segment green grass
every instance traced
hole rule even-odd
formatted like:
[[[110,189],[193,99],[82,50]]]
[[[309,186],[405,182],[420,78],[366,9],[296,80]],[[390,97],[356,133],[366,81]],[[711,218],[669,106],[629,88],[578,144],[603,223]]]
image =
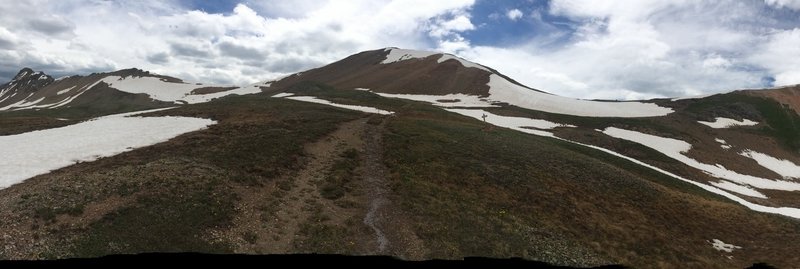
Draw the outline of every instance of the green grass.
[[[236,212],[235,208],[239,195],[233,188],[276,184],[278,178],[303,166],[304,146],[335,130],[339,124],[362,117],[362,113],[315,104],[298,102],[261,95],[227,97],[208,103],[187,106],[151,114],[210,118],[219,122],[205,130],[182,135],[167,142],[91,162],[79,164],[40,180],[41,184],[29,188],[30,192],[21,195],[13,211],[39,219],[31,229],[55,232],[37,233],[53,243],[39,253],[48,257],[86,257],[122,253],[190,251],[217,253],[230,253],[233,249],[224,238],[217,240],[209,232],[217,229],[226,230]],[[276,188],[275,196],[262,201],[265,205],[272,204],[279,198],[280,189]],[[62,223],[58,215],[79,215]],[[102,204],[109,200],[118,201],[110,208]],[[254,241],[252,235],[243,234],[245,241]],[[76,226],[67,225],[75,222],[83,223]]]
[[[372,92],[348,89],[336,89],[321,83],[306,81],[297,84],[288,89],[287,92],[294,93],[298,95],[306,95],[313,96],[333,102],[343,104],[368,106],[391,111],[395,111],[409,102],[407,101],[382,97]]]
[[[490,108],[486,111],[500,115],[510,116],[527,117],[546,120],[558,123],[574,125],[586,130],[603,129],[611,126],[615,126],[626,129],[647,129],[668,137],[680,137],[682,134],[681,130],[674,129],[662,123],[663,118],[659,117],[631,118],[599,117],[584,117],[561,114],[557,114],[533,110],[512,106],[507,106],[496,108]]]
[[[303,238],[293,241],[294,247],[297,251],[307,253],[323,253],[330,254],[334,253],[341,254],[364,254],[357,252],[357,247],[355,242],[356,234],[363,231],[358,230],[365,228],[360,219],[352,218],[346,219],[344,225],[339,225],[331,223],[329,217],[323,213],[319,203],[314,202],[309,205],[315,208],[308,220],[300,226],[299,234]]]
[[[108,253],[134,253],[148,251],[193,251],[219,253],[231,252],[230,246],[203,237],[210,229],[228,226],[234,212],[236,196],[224,187],[231,184],[260,185],[269,182],[284,173],[301,167],[300,157],[303,153],[303,146],[334,130],[340,122],[353,119],[360,114],[312,105],[296,105],[286,100],[257,96],[248,98],[239,97],[225,98],[217,102],[184,107],[164,113],[207,117],[218,120],[219,124],[178,144],[169,144],[155,150],[169,154],[200,159],[213,164],[227,177],[216,177],[194,188],[176,186],[160,187],[148,186],[147,189],[167,189],[171,192],[146,195],[138,199],[135,205],[108,215],[99,222],[92,225],[85,238],[77,245],[75,252],[87,256],[93,256]],[[253,237],[244,234],[246,240],[255,241]],[[343,157],[357,157],[348,152]]]
[[[108,95],[93,95],[91,91],[74,102],[78,104],[52,109],[28,110],[6,111],[0,112],[0,117],[42,117],[57,118],[80,119],[91,118],[105,115],[135,111],[173,106],[172,104],[165,102],[150,101],[149,98],[144,98],[141,96],[109,89]]]
[[[729,202],[694,186],[609,154],[563,141],[530,135],[501,128],[486,131],[482,122],[464,117],[453,117],[446,112],[409,107],[418,113],[413,116],[391,118],[387,126],[385,157],[387,166],[392,174],[393,189],[399,198],[401,207],[407,212],[412,212],[417,235],[424,241],[432,257],[447,257],[454,258],[473,255],[500,257],[517,256],[552,262],[574,264],[570,259],[587,262],[601,260],[606,256],[620,255],[588,242],[615,242],[617,248],[629,248],[640,243],[648,233],[658,238],[665,232],[638,228],[630,235],[608,233],[619,228],[620,223],[632,212],[656,223],[666,216],[679,213],[668,204],[661,204],[667,195],[665,190],[694,199]],[[656,255],[652,247],[641,246],[641,256]]]
[[[231,96],[213,102],[183,107],[175,110],[158,113],[164,115],[179,115],[209,118],[221,121],[218,125],[213,126],[195,139],[189,140],[178,154],[205,159],[233,173],[238,181],[248,184],[262,184],[259,179],[274,178],[283,173],[301,168],[300,159],[303,155],[303,145],[335,130],[340,123],[358,118],[362,115],[358,112],[333,108],[328,106],[269,97],[264,95],[249,96]],[[242,115],[249,115],[249,119],[241,119]]]
[[[339,199],[349,192],[352,187],[351,184],[353,180],[357,175],[355,170],[359,165],[359,154],[357,150],[353,149],[349,149],[340,154],[339,159],[334,163],[323,181],[318,183],[320,186],[319,190],[322,197],[333,200]]]
[[[742,107],[753,107],[757,112],[767,123],[756,130],[761,134],[774,137],[786,147],[795,152],[800,152],[800,116],[791,109],[783,107],[780,103],[766,98],[750,96],[739,93],[729,93],[731,94],[717,95],[703,99],[688,106],[686,110],[693,113],[707,113],[711,111],[722,109],[732,110]]]
[[[34,210],[34,217],[48,222],[54,222],[55,218],[60,215],[66,214],[72,216],[79,216],[83,213],[84,205],[74,205],[76,206],[60,208],[62,207],[55,208],[45,207],[41,207]]]
[[[389,174],[393,210],[406,212],[404,221],[422,242],[428,258],[460,258],[466,256],[510,257],[514,256],[562,264],[587,265],[610,260],[643,266],[654,261],[696,261],[704,251],[714,251],[697,238],[707,239],[711,226],[714,233],[732,233],[731,222],[753,229],[780,230],[768,226],[783,223],[781,217],[756,215],[695,187],[620,158],[571,143],[498,128],[487,131],[482,122],[419,103],[383,98],[367,92],[334,89],[310,83],[295,91],[343,103],[369,105],[399,112],[386,119],[384,158]],[[59,229],[59,223],[47,224],[41,229],[57,231],[43,236],[72,238],[50,248],[70,248],[63,257],[162,251],[232,252],[232,246],[209,236],[211,230],[225,230],[231,223],[238,198],[233,187],[274,185],[273,200],[263,201],[262,215],[269,216],[278,204],[276,200],[292,187],[290,181],[275,182],[283,175],[303,167],[303,146],[335,130],[339,124],[366,116],[361,112],[259,95],[226,97],[209,103],[188,106],[152,114],[210,118],[220,122],[206,130],[184,135],[165,143],[77,166],[73,171],[35,192],[21,196],[20,213],[39,215],[36,219],[54,220],[71,210],[51,210],[67,204],[80,205],[84,212],[106,197],[119,196],[133,201],[111,211],[80,230]],[[300,228],[301,239],[293,247],[304,252],[354,253],[356,233],[371,235],[360,219],[348,219],[344,225],[336,224],[318,210]],[[346,150],[334,164],[320,187],[322,196],[343,204],[348,201],[347,193],[360,157],[356,150]],[[770,114],[767,106],[761,113],[772,118],[766,131],[790,136],[790,129],[771,127],[780,123],[791,123],[795,120],[779,113]],[[565,124],[622,124],[647,127],[652,119],[602,119],[597,123],[569,121],[564,115]],[[637,144],[622,142],[623,147],[635,149],[657,161],[665,160]],[[244,232],[232,235],[251,243],[259,240],[255,233]],[[747,229],[739,235],[756,234]],[[715,212],[719,208],[735,210]],[[533,113],[521,110],[513,113]]]
[[[219,187],[220,183],[208,181],[199,189],[187,189],[180,186],[174,186],[164,192],[140,197],[135,204],[106,215],[99,221],[92,224],[83,238],[77,241],[73,252],[78,256],[90,257],[121,253],[164,252],[188,252],[221,253],[231,252],[231,247],[223,243],[219,243],[204,235],[211,229],[224,227],[229,224],[235,211],[234,206],[235,197]]]
[[[109,89],[104,94],[100,94],[96,88],[80,97],[67,106],[58,108],[50,109],[6,111],[0,111],[0,135],[6,135],[15,134],[37,130],[60,127],[97,117],[106,115],[173,106],[174,105],[166,102],[151,101],[149,97],[127,93]]]

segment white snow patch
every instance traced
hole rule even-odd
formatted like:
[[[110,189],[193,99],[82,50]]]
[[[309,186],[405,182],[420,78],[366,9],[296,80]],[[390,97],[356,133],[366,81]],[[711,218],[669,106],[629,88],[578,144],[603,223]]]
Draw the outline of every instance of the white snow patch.
[[[800,166],[799,166],[791,161],[783,159],[779,159],[766,154],[750,150],[745,150],[739,153],[740,155],[748,157],[754,160],[762,166],[786,178],[800,178]]]
[[[669,157],[681,162],[691,167],[701,170],[714,177],[731,181],[741,185],[748,185],[760,189],[765,189],[791,191],[795,191],[800,190],[800,183],[780,180],[774,180],[757,177],[749,175],[740,174],[736,172],[728,170],[723,166],[718,164],[712,165],[701,163],[682,154],[690,150],[692,145],[680,140],[655,136],[634,131],[626,130],[613,127],[609,127],[602,131],[606,134],[613,137],[635,142],[658,151]]]
[[[427,102],[440,107],[472,107],[476,108],[480,107],[484,108],[489,107],[499,107],[486,99],[476,95],[457,94],[437,95],[406,94],[391,94],[374,92],[383,97],[404,99],[418,101]]]
[[[290,96],[284,98],[300,101],[315,103],[327,105],[342,108],[377,114],[388,115],[395,113],[393,112],[365,106],[349,105],[334,103],[327,100],[321,99],[311,96]]]
[[[657,167],[648,164],[641,161],[601,147],[569,140],[553,136],[552,133],[542,131],[534,132],[532,131],[538,131],[523,128],[519,128],[515,130],[531,134],[550,137],[601,151],[621,158],[679,180],[689,183],[709,192],[720,195],[741,205],[746,207],[751,210],[758,212],[777,214],[794,218],[800,219],[800,209],[788,207],[769,207],[753,203],[725,191],[719,188],[687,179]]]
[[[490,96],[488,100],[499,102],[503,102],[520,107],[547,112],[561,114],[591,117],[643,117],[664,116],[674,111],[670,108],[662,107],[651,103],[631,102],[612,102],[594,101],[575,99],[553,95],[532,90],[513,83],[496,74],[492,74],[488,83]]]
[[[691,96],[686,96],[682,97],[672,98],[671,101],[675,101],[691,99],[699,99],[712,96],[720,93],[713,93],[711,94],[707,94]]]
[[[1,103],[6,100],[12,97],[13,96],[15,95],[12,94],[7,95],[5,96],[7,97],[0,99],[0,103]],[[0,91],[0,96],[4,95],[5,93],[5,91],[1,92]]]
[[[80,92],[74,95],[73,96],[51,105],[49,108],[56,108],[64,106],[70,103],[77,98],[86,92],[90,90],[95,86],[101,82],[103,80],[99,80],[94,83],[90,85],[82,87],[80,90]]]
[[[735,126],[752,126],[758,124],[758,122],[753,121],[746,119],[741,120],[743,121],[738,121],[733,119],[721,117],[716,117],[714,122],[699,121],[697,122],[708,126],[715,129],[723,128],[727,128]]]
[[[477,68],[482,70],[489,71],[490,70],[481,65],[464,59],[450,54],[442,54],[442,56],[436,61],[439,63],[452,59],[457,61],[462,64],[462,66],[469,68]]]
[[[719,143],[720,143],[720,147],[727,150],[728,148],[729,150],[732,146],[729,145],[725,140],[717,138],[715,138],[715,141]]]
[[[662,107],[652,103],[632,102],[606,102],[575,99],[553,95],[532,90],[513,83],[496,74],[490,74],[490,80],[487,84],[490,88],[489,92],[490,96],[483,101],[473,102],[475,107],[483,106],[486,102],[490,105],[495,102],[502,102],[521,107],[536,110],[553,113],[592,117],[643,117],[664,116],[674,111],[670,108]],[[389,52],[386,57],[381,63],[386,64],[411,59],[425,58],[434,55],[441,55],[438,60],[439,63],[452,59],[457,60],[466,67],[472,67],[491,72],[488,68],[452,55],[432,52],[391,48],[386,48]],[[397,95],[393,97],[424,101],[431,101],[431,99],[447,99],[447,97],[439,97],[420,95],[411,95],[401,96]],[[435,102],[436,105],[443,106],[441,102]]]
[[[129,112],[111,115],[113,116],[122,117],[126,117],[135,116],[143,114],[156,112],[168,110],[173,109],[178,107],[176,106],[174,107],[159,108],[153,109],[145,110]]]
[[[486,98],[475,95],[458,94],[436,95],[408,94],[393,94],[374,92],[382,97],[395,98],[427,102],[440,107],[498,107],[497,103],[506,103],[517,106],[530,109],[554,113],[582,116],[601,117],[636,117],[661,116],[671,113],[672,109],[658,106],[654,104],[634,102],[604,102],[573,99],[534,91],[512,83],[493,73],[490,77],[490,96]]]
[[[5,161],[0,162],[0,188],[4,188],[23,181],[29,178],[81,162],[93,161],[99,158],[112,156],[120,153],[166,141],[181,134],[202,129],[217,123],[213,120],[184,117],[130,117],[134,114],[154,111],[128,113],[106,116],[63,127],[0,137],[0,158]]]
[[[160,78],[152,77],[129,77],[109,76],[100,80],[106,83],[111,87],[121,91],[138,94],[139,93],[148,94],[152,99],[170,102],[182,101],[190,104],[206,102],[224,96],[232,94],[244,95],[245,94],[252,94],[261,92],[260,88],[253,85],[242,87],[238,87],[232,90],[208,94],[190,94],[193,90],[206,87],[236,87],[234,86],[215,86],[201,85],[186,83],[175,83],[162,81]]]
[[[663,174],[699,187],[704,190],[720,195],[744,206],[754,211],[766,213],[770,213],[782,215],[794,218],[800,219],[800,209],[788,207],[770,207],[757,204],[750,202],[716,187],[694,181],[684,178],[662,169],[648,164],[633,158],[621,154],[601,147],[572,141],[564,139],[560,139],[562,140],[570,142],[592,148],[614,155],[640,165],[654,170]]]
[[[41,102],[46,98],[44,97],[41,98],[33,101],[26,101],[12,108],[23,108],[30,107],[37,104]]]
[[[380,64],[387,64],[396,62],[410,59],[414,59],[425,58],[432,55],[439,54],[434,52],[401,49],[397,48],[388,48],[384,50],[389,50],[389,54],[386,57]]]
[[[76,87],[74,86],[68,88],[67,89],[61,90],[57,92],[57,95],[61,95],[68,92]]]
[[[207,94],[197,95],[188,95],[182,98],[181,100],[191,104],[207,102],[211,101],[211,100],[230,95],[241,95],[254,94],[262,92],[260,88],[254,85],[242,87],[226,91],[219,92]]]
[[[281,93],[280,93],[270,96],[276,98],[281,98],[295,95],[293,93],[283,92]]]
[[[0,111],[4,110],[8,110],[13,108],[21,106],[23,104],[28,103],[27,100],[29,98],[34,94],[32,93],[30,94],[21,100],[15,103],[8,105],[4,107],[0,108]]]
[[[17,107],[13,109],[18,110],[36,109],[43,108],[48,108],[52,106],[53,106],[53,104],[49,104],[35,105],[42,102],[45,98],[46,97],[43,97],[38,100],[33,102],[30,104],[21,107]]]
[[[740,185],[732,182],[723,180],[718,182],[710,182],[710,184],[721,189],[727,190],[736,193],[743,195],[765,199],[769,198],[768,197],[754,189],[747,186]]]
[[[576,127],[571,125],[560,124],[544,120],[521,117],[513,117],[497,115],[483,110],[475,109],[445,109],[448,111],[474,118],[480,120],[484,120],[489,123],[494,125],[540,136],[553,137],[552,133],[536,129],[552,129],[558,127]]]
[[[728,244],[718,239],[711,239],[713,240],[708,242],[711,243],[713,248],[719,251],[724,251],[728,253],[730,253],[735,250],[737,249],[741,249],[743,247],[732,245],[734,244]]]
[[[137,94],[142,93],[147,94],[153,99],[170,102],[179,101],[194,89],[204,87],[202,86],[193,84],[164,82],[160,78],[152,77],[129,77],[109,76],[101,80],[110,86],[121,91]]]
[[[435,55],[439,56],[437,63],[441,63],[448,60],[455,60],[459,62],[462,66],[469,68],[477,68],[482,70],[489,71],[487,68],[481,65],[464,59],[451,54],[447,54],[434,52],[413,50],[402,49],[396,48],[386,48],[390,52],[386,57],[380,64],[387,64],[406,60],[411,59],[420,59]]]

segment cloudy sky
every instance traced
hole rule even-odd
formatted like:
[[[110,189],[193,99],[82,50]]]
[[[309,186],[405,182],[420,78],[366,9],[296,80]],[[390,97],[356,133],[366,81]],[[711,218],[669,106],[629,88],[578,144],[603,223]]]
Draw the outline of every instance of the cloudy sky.
[[[242,84],[260,81],[326,64],[360,51],[393,46],[403,48],[449,52],[496,69],[529,86],[562,95],[583,98],[630,99],[695,95],[744,88],[768,87],[800,83],[800,0],[548,0],[497,1],[493,0],[389,0],[213,1],[191,0],[148,1],[61,0],[31,0],[27,1],[4,1],[0,8],[0,80],[7,81],[22,67],[30,67],[56,76],[107,71],[135,67],[191,81]]]

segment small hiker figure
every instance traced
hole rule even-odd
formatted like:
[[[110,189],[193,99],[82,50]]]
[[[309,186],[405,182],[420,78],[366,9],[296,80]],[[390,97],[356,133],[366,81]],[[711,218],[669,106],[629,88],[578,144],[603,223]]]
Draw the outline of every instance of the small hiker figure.
[[[486,122],[486,118],[489,117],[485,114],[483,114],[482,117],[484,121],[485,122]]]

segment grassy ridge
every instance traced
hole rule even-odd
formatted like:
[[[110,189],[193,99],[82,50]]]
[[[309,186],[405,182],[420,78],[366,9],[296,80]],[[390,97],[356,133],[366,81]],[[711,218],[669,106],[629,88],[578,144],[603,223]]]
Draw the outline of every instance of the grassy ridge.
[[[758,130],[763,135],[774,137],[786,147],[795,152],[800,152],[800,116],[792,110],[784,107],[776,101],[761,97],[756,97],[738,93],[730,93],[732,94],[717,95],[702,99],[688,106],[686,110],[689,112],[700,113],[717,110],[723,108],[727,108],[746,107],[753,107],[766,122],[766,124],[761,126]]]
[[[411,213],[417,233],[430,251],[430,257],[460,257],[474,255],[486,255],[498,257],[517,256],[562,264],[582,265],[599,264],[609,260],[631,265],[696,263],[706,265],[705,257],[715,254],[708,247],[694,242],[703,240],[708,227],[732,233],[743,239],[749,232],[737,227],[743,222],[761,223],[759,227],[769,227],[782,222],[781,218],[759,215],[689,184],[671,178],[623,159],[578,145],[499,128],[488,129],[481,121],[460,117],[420,105],[407,107],[413,114],[401,114],[389,121],[386,137],[386,163],[392,173],[393,187],[403,209]],[[719,215],[722,207],[730,216]]]
[[[277,178],[302,166],[303,146],[335,130],[340,123],[361,117],[362,113],[259,95],[233,96],[210,102],[149,114],[211,118],[219,122],[206,130],[184,134],[167,142],[87,163],[78,164],[58,171],[39,180],[28,181],[23,187],[11,189],[24,199],[10,206],[16,214],[32,216],[32,233],[37,234],[37,238],[49,242],[46,250],[32,250],[28,255],[47,257],[83,257],[121,253],[190,251],[224,253],[232,251],[229,238],[214,238],[208,233],[214,230],[224,230],[232,221],[239,195],[234,189],[275,184]],[[269,206],[272,202],[266,199],[263,206]]]
[[[147,95],[122,92],[103,85],[99,85],[76,99],[67,106],[51,109],[34,109],[11,111],[0,111],[0,135],[6,135],[17,134],[32,131],[59,127],[101,116],[113,114],[174,106],[172,103],[151,100]]]
[[[385,232],[392,233],[394,221],[408,224],[424,246],[428,258],[460,258],[466,256],[517,257],[578,266],[619,263],[637,266],[738,267],[753,257],[767,257],[771,263],[798,249],[783,242],[798,239],[798,224],[781,217],[755,213],[692,186],[617,157],[570,143],[495,127],[421,103],[384,98],[368,92],[332,89],[312,82],[292,89],[297,93],[317,96],[340,103],[372,106],[398,112],[385,119],[384,160],[390,174],[392,211],[404,212],[405,219],[390,220]],[[57,243],[39,252],[46,257],[93,256],[123,252],[186,251],[225,253],[232,251],[231,238],[216,237],[212,231],[225,230],[232,222],[241,191],[253,186],[277,186],[262,202],[266,211],[274,210],[283,185],[275,179],[303,167],[303,146],[335,130],[339,124],[364,116],[359,112],[260,95],[226,97],[215,101],[150,114],[210,118],[220,122],[206,130],[186,134],[162,144],[67,168],[48,176],[50,180],[31,181],[25,188],[14,188],[26,201],[10,201],[16,213],[34,216],[36,234]],[[359,217],[345,220],[345,225],[325,225],[328,215],[314,210],[309,223],[302,223],[297,232],[308,240],[293,243],[295,249],[310,252],[351,252],[345,240],[364,228]],[[360,155],[354,150],[338,156],[321,186],[323,196],[341,203],[341,193],[347,191],[356,172]],[[748,250],[735,253],[737,261],[725,258],[705,241],[715,237],[743,245]],[[106,212],[96,210],[110,200],[123,201]],[[621,121],[626,125],[647,125],[649,119]],[[243,233],[244,241],[259,241],[255,233]],[[83,226],[68,222],[75,219],[92,219]],[[0,250],[0,256],[10,256]]]
[[[358,114],[345,111],[330,110],[324,107],[292,104],[287,101],[263,96],[231,97],[216,102],[184,107],[178,110],[165,113],[173,115],[198,116],[219,120],[219,124],[206,131],[191,135],[160,148],[155,146],[152,151],[191,158],[210,164],[218,170],[217,175],[204,180],[194,181],[186,185],[172,185],[154,189],[168,190],[140,196],[136,204],[108,215],[90,227],[85,238],[77,245],[76,254],[92,256],[106,253],[163,251],[231,252],[230,248],[222,241],[216,241],[203,235],[210,229],[224,228],[231,220],[237,195],[230,190],[231,185],[261,185],[270,183],[281,174],[302,167],[299,158],[303,153],[303,146],[334,130],[340,122],[354,119]]]

